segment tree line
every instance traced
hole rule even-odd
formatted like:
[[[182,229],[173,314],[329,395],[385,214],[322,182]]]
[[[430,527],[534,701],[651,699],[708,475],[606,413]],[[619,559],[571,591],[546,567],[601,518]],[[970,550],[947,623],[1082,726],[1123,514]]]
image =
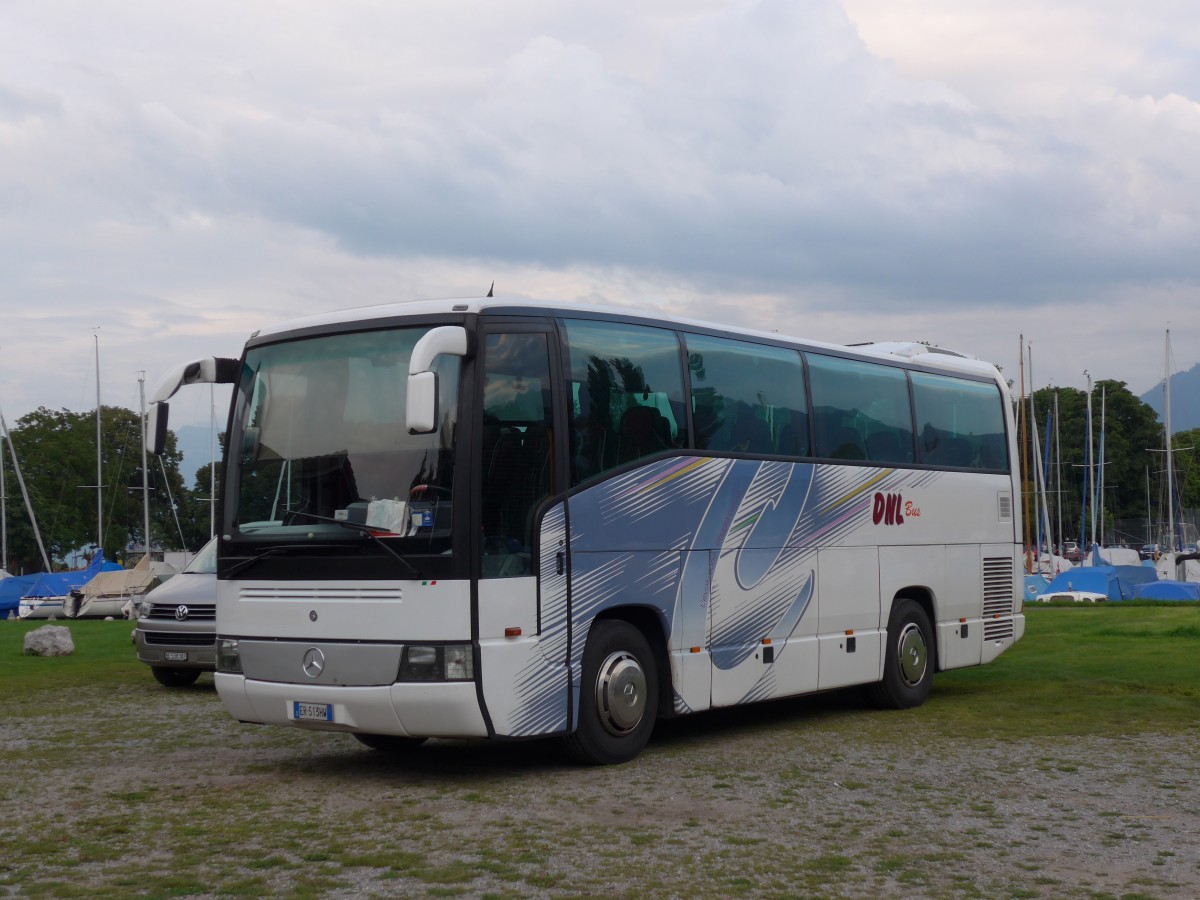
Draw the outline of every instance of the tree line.
[[[97,411],[77,412],[39,408],[9,425],[11,439],[46,552],[57,567],[64,567],[71,553],[81,552],[89,559],[95,553],[98,531],[103,533],[103,553],[107,560],[125,561],[131,548],[145,546],[141,415],[123,407],[102,406],[100,413],[100,450],[102,481],[102,511],[98,511],[96,497]],[[197,551],[210,536],[210,464],[198,469],[189,488],[180,469],[182,461],[174,432],[169,432],[164,456],[147,458],[150,505],[150,547],[156,549]],[[8,536],[8,568],[11,573],[42,571],[44,567],[7,445],[3,447]]]
[[[1097,522],[1097,537],[1140,544],[1141,529],[1134,535],[1114,533],[1114,526],[1123,520],[1145,523],[1150,518],[1156,538],[1166,506],[1164,430],[1156,412],[1128,389],[1124,382],[1104,379],[1093,386],[1091,404],[1092,463],[1103,463],[1103,523]],[[1052,532],[1057,532],[1058,505],[1061,500],[1064,538],[1078,540],[1083,533],[1090,541],[1091,500],[1089,496],[1086,529],[1082,529],[1088,440],[1088,392],[1072,388],[1043,388],[1033,392],[1033,417],[1029,417],[1028,396],[1021,404],[1025,445],[1021,449],[1021,470],[1036,471],[1032,461],[1032,432],[1027,423],[1035,420],[1042,454],[1046,452],[1047,416],[1050,420],[1051,444],[1047,476]],[[1172,443],[1175,474],[1175,507],[1200,508],[1200,428],[1174,434]],[[1057,402],[1057,441],[1054,436],[1055,398]],[[1103,427],[1103,458],[1100,452]]]

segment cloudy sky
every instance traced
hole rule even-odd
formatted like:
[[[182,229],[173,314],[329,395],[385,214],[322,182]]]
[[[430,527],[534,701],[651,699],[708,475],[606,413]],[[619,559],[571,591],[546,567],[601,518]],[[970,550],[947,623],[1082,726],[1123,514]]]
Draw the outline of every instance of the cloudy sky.
[[[496,293],[656,309],[838,342],[913,338],[973,353],[1018,376],[1018,335],[1032,343],[1035,382],[1083,387],[1085,370],[1144,392],[1163,376],[1163,331],[1170,326],[1177,370],[1200,362],[1200,6],[1189,0],[707,0],[455,2],[439,0],[213,0],[202,5],[145,0],[6,0],[0,8],[0,404],[9,422],[36,407],[94,409],[94,335],[99,333],[103,402],[136,408],[138,371],[152,384],[173,363],[204,354],[235,355],[255,327],[295,315],[397,300]],[[207,421],[207,397],[194,397],[185,417]]]

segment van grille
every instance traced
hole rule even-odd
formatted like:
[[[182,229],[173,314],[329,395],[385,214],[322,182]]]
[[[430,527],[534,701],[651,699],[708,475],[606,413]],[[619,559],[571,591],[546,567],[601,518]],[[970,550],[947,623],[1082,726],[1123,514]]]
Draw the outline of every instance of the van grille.
[[[188,604],[153,603],[148,605],[148,612],[145,618],[156,619],[164,619],[177,620],[177,609],[182,605],[188,609],[186,620],[215,621],[215,605],[209,604],[202,604],[198,605]]]
[[[165,646],[205,646],[212,645],[216,640],[215,633],[206,632],[200,633],[186,633],[152,632],[148,631],[143,634],[145,644]]]

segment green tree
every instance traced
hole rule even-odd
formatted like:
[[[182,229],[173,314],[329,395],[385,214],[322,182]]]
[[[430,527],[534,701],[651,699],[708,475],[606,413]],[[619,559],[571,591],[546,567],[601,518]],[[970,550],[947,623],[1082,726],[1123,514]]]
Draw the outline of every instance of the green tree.
[[[120,407],[102,407],[100,434],[102,478],[102,508],[98,515],[96,495],[97,456],[96,411],[77,413],[66,410],[53,411],[43,407],[20,418],[11,429],[12,439],[46,549],[53,559],[64,560],[71,551],[96,547],[97,529],[102,526],[105,558],[121,559],[130,543],[144,543],[141,460],[141,420],[139,414]],[[183,488],[178,469],[181,457],[176,449],[174,435],[169,435],[167,451],[163,458],[166,482],[156,460],[151,459],[151,546],[175,547],[179,541],[169,539],[175,531],[166,498],[168,483],[173,492]],[[9,562],[16,568],[33,571],[43,568],[32,527],[22,505],[9,503]],[[11,498],[19,496],[11,460],[5,455],[6,480]]]
[[[1129,391],[1124,381],[1102,380],[1093,385],[1092,412],[1093,465],[1100,461],[1102,417],[1103,421],[1103,448],[1105,533],[1115,518],[1146,518],[1145,470],[1161,467],[1161,454],[1153,454],[1147,451],[1162,445],[1162,428],[1154,411]],[[1049,488],[1052,493],[1050,498],[1052,530],[1057,528],[1057,499],[1061,497],[1064,539],[1090,538],[1090,510],[1085,524],[1082,516],[1087,474],[1088,413],[1086,392],[1071,388],[1045,388],[1034,392],[1035,417],[1041,446],[1045,451],[1047,415],[1053,416],[1056,394],[1058,402],[1058,446],[1050,448]],[[1024,467],[1032,452],[1023,450],[1021,463]],[[1028,414],[1027,400],[1022,406],[1022,414]],[[1027,427],[1025,440],[1032,441]],[[1056,464],[1061,457],[1061,470]]]

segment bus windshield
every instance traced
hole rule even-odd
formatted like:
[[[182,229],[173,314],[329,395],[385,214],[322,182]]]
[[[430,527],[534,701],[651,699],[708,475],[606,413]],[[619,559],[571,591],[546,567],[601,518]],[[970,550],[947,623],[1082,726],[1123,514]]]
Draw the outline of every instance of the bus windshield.
[[[442,553],[450,549],[453,476],[453,451],[458,411],[459,358],[439,356],[434,368],[439,377],[439,424],[432,434],[409,434],[405,420],[406,386],[412,349],[429,328],[401,328],[388,330],[329,335],[249,348],[237,395],[233,424],[234,451],[226,457],[237,464],[229,506],[230,524],[244,535],[284,537],[317,531],[335,537],[347,530],[368,531],[381,538],[394,539],[405,552]]]

